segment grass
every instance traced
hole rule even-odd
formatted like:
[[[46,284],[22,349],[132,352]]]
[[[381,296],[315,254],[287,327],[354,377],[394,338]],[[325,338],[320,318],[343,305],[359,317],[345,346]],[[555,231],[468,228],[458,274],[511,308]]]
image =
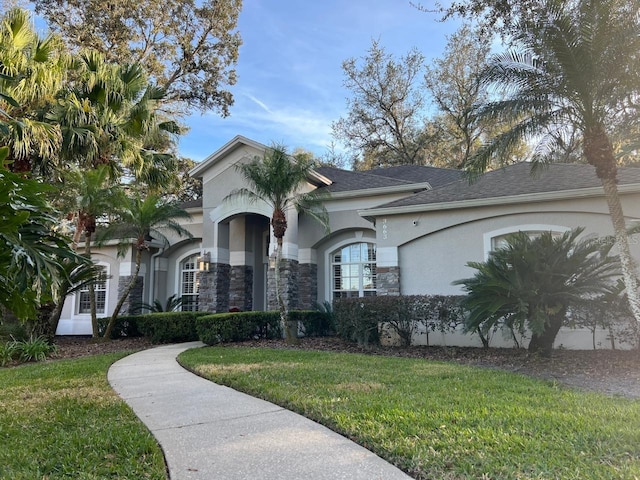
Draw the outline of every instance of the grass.
[[[106,373],[110,365],[125,354],[109,354],[76,359],[25,365],[14,368],[0,369],[0,472],[0,478],[13,480],[54,479],[166,479],[166,469],[162,453],[154,438],[126,405],[107,384]]]
[[[640,479],[640,402],[569,390],[556,384],[505,372],[413,359],[308,351],[213,347],[187,351],[180,355],[179,361],[206,378],[270,401],[305,415],[353,439],[418,479]]]

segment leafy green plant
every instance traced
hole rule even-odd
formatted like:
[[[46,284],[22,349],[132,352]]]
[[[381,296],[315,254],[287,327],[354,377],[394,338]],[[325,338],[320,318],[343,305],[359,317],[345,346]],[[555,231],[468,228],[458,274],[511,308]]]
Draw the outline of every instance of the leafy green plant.
[[[5,366],[15,360],[17,356],[17,345],[15,341],[8,341],[10,342],[0,343],[0,366]]]
[[[290,320],[300,322],[302,325],[304,336],[326,336],[335,335],[336,330],[332,304],[326,301],[321,304],[315,303],[313,311],[290,311]]]
[[[210,315],[206,312],[162,312],[158,313],[140,315],[137,319],[137,327],[141,333],[155,343],[168,343],[193,341],[198,340],[198,333],[196,329],[196,319],[201,316]]]
[[[550,355],[556,335],[565,322],[568,309],[610,291],[619,270],[616,258],[608,256],[611,245],[590,239],[581,241],[576,240],[584,229],[578,228],[557,237],[546,231],[534,239],[522,231],[509,236],[505,247],[492,252],[486,262],[470,262],[466,265],[478,270],[474,277],[453,282],[464,287],[468,294],[461,303],[469,312],[464,328],[468,332],[479,330],[486,332],[498,325],[504,325],[521,333],[527,330],[532,332],[528,350]]]
[[[199,339],[210,346],[214,344],[247,340],[254,338],[281,338],[282,334],[279,312],[274,311],[266,312],[256,311],[254,312],[245,312],[223,313],[203,316],[197,319],[197,330]]]
[[[183,298],[174,294],[166,299],[164,305],[159,299],[155,299],[151,304],[143,302],[139,303],[134,306],[134,310],[142,312],[145,310],[149,311],[150,313],[171,312],[180,311],[183,303]]]
[[[26,340],[19,341],[15,341],[15,351],[19,361],[23,362],[42,361],[46,359],[46,357],[56,352],[57,348],[55,344],[50,343],[47,338],[41,336],[39,337],[32,337]]]

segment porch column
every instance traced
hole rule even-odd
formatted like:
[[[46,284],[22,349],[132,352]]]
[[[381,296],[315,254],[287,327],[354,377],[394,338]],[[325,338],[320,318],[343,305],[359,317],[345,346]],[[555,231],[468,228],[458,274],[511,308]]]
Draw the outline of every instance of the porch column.
[[[287,229],[283,241],[283,245],[282,260],[279,267],[280,273],[282,297],[289,310],[298,308],[298,215],[297,211],[292,207],[286,211],[287,225]],[[277,310],[278,308],[275,286],[275,250],[277,242],[272,233],[272,229],[270,227],[271,237],[270,247],[269,268],[267,278],[267,284],[268,310]]]
[[[298,308],[302,310],[310,310],[314,308],[318,298],[318,288],[317,290],[318,281],[317,250],[310,248],[299,249],[298,282],[299,286],[298,291]]]
[[[229,301],[229,308],[233,309],[236,308],[242,311],[251,311],[253,308],[253,296],[254,254],[252,250],[253,247],[247,236],[249,234],[246,223],[246,216],[231,220],[230,225],[229,239],[230,245],[230,278]]]
[[[223,223],[215,222],[214,229],[214,246],[211,248],[204,248],[203,253],[209,255],[210,262],[208,271],[200,271],[199,298],[199,310],[211,312],[227,312],[229,308],[230,274],[229,253],[229,223]]]
[[[146,265],[143,263],[134,285],[122,306],[120,313],[124,315],[138,313],[139,307],[143,300],[144,278],[146,271]],[[118,286],[118,301],[122,296],[132,280],[135,273],[135,262],[130,261],[128,262],[121,262],[119,267]],[[115,304],[109,307],[112,312],[115,307]]]

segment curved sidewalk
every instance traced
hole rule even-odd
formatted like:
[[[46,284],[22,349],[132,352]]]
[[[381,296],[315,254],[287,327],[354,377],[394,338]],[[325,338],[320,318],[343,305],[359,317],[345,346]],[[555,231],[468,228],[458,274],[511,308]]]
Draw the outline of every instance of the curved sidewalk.
[[[412,478],[367,450],[336,433],[306,418],[275,405],[208,381],[185,370],[176,362],[176,355],[187,349],[203,345],[199,342],[158,347],[132,354],[113,364],[108,373],[108,380],[116,392],[128,403],[157,439],[164,452],[171,479],[234,480],[258,479],[271,480],[316,480],[333,479],[366,480],[404,480]]]

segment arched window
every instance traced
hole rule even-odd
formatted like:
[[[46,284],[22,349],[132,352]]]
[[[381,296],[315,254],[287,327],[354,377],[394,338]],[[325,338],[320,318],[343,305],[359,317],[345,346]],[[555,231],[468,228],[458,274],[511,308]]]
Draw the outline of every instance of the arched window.
[[[332,295],[333,299],[369,296],[376,296],[376,248],[375,244],[369,243],[355,243],[343,247],[332,253],[331,257],[332,269]]]
[[[195,254],[183,260],[180,264],[180,292],[182,300],[182,311],[198,311],[199,282],[198,255]]]

